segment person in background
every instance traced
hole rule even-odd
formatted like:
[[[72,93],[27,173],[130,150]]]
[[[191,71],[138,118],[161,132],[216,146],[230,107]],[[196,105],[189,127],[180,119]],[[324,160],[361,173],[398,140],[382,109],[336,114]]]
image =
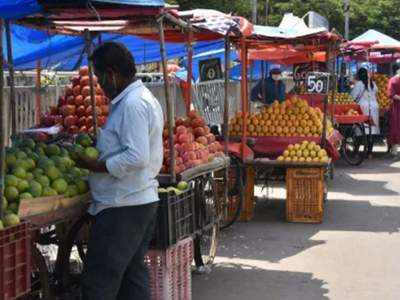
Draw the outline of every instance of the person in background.
[[[91,171],[89,181],[92,197],[89,213],[93,218],[88,245],[87,257],[82,276],[82,300],[120,300],[135,299],[146,300],[150,299],[148,271],[143,260],[153,234],[158,204],[158,182],[156,178],[162,166],[163,156],[162,134],[163,128],[163,111],[158,101],[136,76],[136,69],[134,59],[128,49],[120,43],[106,42],[99,46],[89,58],[93,63],[95,73],[107,97],[111,99],[110,114],[106,123],[98,133],[96,146],[100,153],[99,160],[88,160],[82,157],[82,165]]]
[[[346,65],[344,64],[342,64],[339,78],[338,79],[338,92],[343,93],[348,93],[350,90],[350,83],[348,78],[346,75]]]
[[[355,83],[351,92],[351,95],[360,106],[363,114],[371,117],[374,123],[371,127],[371,136],[369,136],[369,127],[370,126],[366,125],[366,133],[368,136],[368,147],[367,152],[370,158],[372,157],[373,144],[376,139],[376,135],[380,135],[379,120],[379,106],[376,98],[378,90],[377,86],[373,80],[372,81],[371,75],[366,68],[359,68],[357,75],[357,80]]]
[[[276,100],[282,103],[285,99],[285,85],[282,80],[282,74],[280,68],[275,68],[270,71],[270,76],[264,80],[260,80],[252,90],[251,93],[251,101],[258,101],[264,104],[272,104]],[[263,88],[265,91],[265,97],[263,97],[263,92],[264,94]]]
[[[400,143],[400,63],[398,60],[393,68],[393,70],[395,75],[389,80],[388,87],[388,94],[392,101],[392,104],[389,111],[389,130],[388,143],[391,148],[391,154],[397,158],[398,152],[398,146]]]

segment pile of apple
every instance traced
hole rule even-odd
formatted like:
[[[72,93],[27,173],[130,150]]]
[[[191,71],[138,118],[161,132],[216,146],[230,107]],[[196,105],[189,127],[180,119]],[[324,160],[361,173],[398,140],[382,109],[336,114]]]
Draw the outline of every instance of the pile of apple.
[[[93,109],[97,110],[97,123],[100,128],[105,123],[109,112],[108,107],[108,100],[104,95],[104,93],[97,81],[96,75],[93,78],[95,89],[95,108],[91,104],[89,77],[89,71],[87,66],[85,66],[80,68],[79,73],[71,78],[71,84],[66,87],[65,95],[60,97],[56,107],[50,107],[50,111],[42,116],[41,125],[47,127],[59,124],[63,126],[64,130],[71,134],[84,133],[93,132]]]
[[[223,155],[221,143],[217,142],[215,136],[210,132],[210,128],[206,125],[204,119],[195,111],[189,111],[187,118],[175,118],[174,136],[175,158],[175,167],[176,173],[180,173],[185,170],[210,162],[217,156]],[[168,173],[170,170],[170,154],[168,138],[168,130],[166,125],[163,132],[164,148],[164,159],[161,173]]]

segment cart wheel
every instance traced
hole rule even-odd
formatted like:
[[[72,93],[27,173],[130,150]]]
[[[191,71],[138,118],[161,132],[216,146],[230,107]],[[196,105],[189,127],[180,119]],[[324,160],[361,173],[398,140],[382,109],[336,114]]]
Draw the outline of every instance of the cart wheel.
[[[354,125],[344,127],[343,134],[344,137],[341,148],[341,152],[344,159],[347,163],[351,165],[356,166],[360,165],[364,160],[366,156],[367,152],[367,138],[363,124],[352,124]]]
[[[194,253],[196,265],[199,268],[206,266],[211,265],[216,255],[218,237],[219,233],[219,220],[220,222],[219,209],[220,203],[218,203],[218,197],[216,190],[215,182],[211,174],[196,179],[195,186],[196,195],[197,217],[198,218],[197,227],[200,232],[194,241]]]
[[[83,264],[86,260],[86,247],[90,225],[92,217],[88,214],[86,214],[78,220],[71,228],[66,237],[65,241],[60,246],[57,258],[56,271],[56,275],[62,289],[68,289],[69,286],[75,282],[71,273],[70,266],[70,261],[72,250],[74,245],[77,246],[78,254]]]
[[[237,159],[231,159],[231,168],[235,173],[235,178],[233,182],[230,182],[230,178],[224,178],[224,183],[228,188],[228,198],[226,199],[223,198],[222,205],[222,213],[221,230],[229,227],[236,222],[239,218],[241,214],[244,200],[245,197],[244,192],[244,188],[246,184],[246,173],[244,167]],[[231,211],[233,206],[233,215]]]
[[[34,245],[32,245],[32,263],[33,267],[32,274],[32,283],[31,281],[32,290],[30,294],[26,299],[35,299],[54,300],[55,298],[53,293],[51,289],[49,271],[45,260],[38,248]]]
[[[200,272],[206,271],[206,269],[211,267],[215,258],[217,250],[219,234],[219,224],[213,224],[194,239],[194,258],[197,269]]]

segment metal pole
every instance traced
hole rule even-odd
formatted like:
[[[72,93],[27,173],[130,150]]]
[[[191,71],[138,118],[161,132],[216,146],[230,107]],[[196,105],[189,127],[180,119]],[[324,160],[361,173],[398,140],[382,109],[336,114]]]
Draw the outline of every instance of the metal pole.
[[[252,0],[252,23],[255,24],[257,23],[257,8],[258,4],[257,2],[259,1],[255,0]]]
[[[188,90],[186,102],[186,112],[187,114],[190,110],[192,98],[192,73],[193,53],[192,41],[193,37],[193,32],[191,27],[189,27],[188,32],[187,51],[188,49],[188,60],[187,81],[187,86]]]
[[[268,25],[269,7],[269,2],[271,1],[267,0],[266,0],[265,5],[265,25]]]
[[[165,44],[164,27],[164,19],[162,16],[158,21],[159,25],[160,43],[160,47],[161,59],[163,71],[166,108],[168,132],[170,163],[170,171],[172,184],[176,182],[176,173],[175,158],[174,135],[173,129],[174,127],[174,103],[170,95],[168,78],[167,69],[167,65]]]
[[[5,128],[5,109],[4,96],[4,72],[3,68],[4,64],[3,47],[3,19],[0,19],[0,195],[4,195],[4,189],[5,167],[5,138],[6,133]],[[0,218],[2,219],[4,215],[3,202],[4,201],[0,201]]]
[[[344,0],[344,8],[345,26],[345,39],[348,40],[349,40],[349,22],[350,4],[350,0]]]
[[[92,108],[93,126],[93,130],[95,138],[97,135],[97,126],[98,128],[97,119],[97,110],[95,94],[95,90],[93,78],[93,63],[92,61],[88,59],[89,78],[90,94]],[[87,56],[89,57],[92,53],[92,41],[90,33],[88,29],[85,29],[84,34],[85,41],[86,45]]]
[[[15,90],[14,69],[13,59],[12,48],[12,44],[10,26],[10,21],[5,21],[6,38],[7,44],[7,57],[9,74],[10,82],[9,80],[10,92],[10,97],[11,119],[11,123],[12,129],[11,127],[12,136],[15,136],[17,128],[16,123],[16,111]]]
[[[38,124],[40,123],[41,111],[41,97],[40,93],[41,85],[41,63],[40,59],[37,60],[36,71],[36,75],[35,94],[35,123]]]

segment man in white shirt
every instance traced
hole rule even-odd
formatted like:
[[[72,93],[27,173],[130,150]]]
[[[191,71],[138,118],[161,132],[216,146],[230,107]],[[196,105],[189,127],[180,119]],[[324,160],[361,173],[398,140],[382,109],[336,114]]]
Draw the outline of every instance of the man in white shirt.
[[[95,221],[92,227],[88,248],[87,259],[83,274],[82,286],[83,300],[120,300],[149,299],[148,273],[144,263],[144,257],[153,233],[158,203],[157,182],[156,178],[162,166],[163,154],[162,144],[163,114],[160,104],[146,87],[135,76],[136,70],[133,57],[126,47],[118,43],[108,42],[98,47],[90,58],[93,62],[95,73],[107,97],[111,99],[109,119],[98,133],[96,146],[100,152],[99,161],[86,161],[82,163],[92,171],[89,180],[93,201],[88,212],[94,216]]]

